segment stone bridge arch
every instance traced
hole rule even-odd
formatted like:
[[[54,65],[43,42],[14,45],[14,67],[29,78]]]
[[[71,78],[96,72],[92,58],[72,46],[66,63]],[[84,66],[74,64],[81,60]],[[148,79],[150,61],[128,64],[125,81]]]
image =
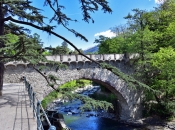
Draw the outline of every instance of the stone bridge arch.
[[[89,68],[87,69],[73,70],[72,74],[71,74],[67,71],[68,72],[64,71],[64,74],[67,73],[67,78],[65,81],[64,77],[58,75],[58,77],[62,80],[58,83],[61,85],[72,80],[81,79],[88,79],[96,82],[103,85],[116,95],[118,100],[117,101],[121,108],[119,110],[119,118],[122,120],[137,119],[141,118],[141,112],[142,114],[141,107],[141,99],[142,91],[140,90],[133,89],[126,84],[124,80],[120,79],[119,77],[115,75],[111,72],[105,69],[95,68]]]

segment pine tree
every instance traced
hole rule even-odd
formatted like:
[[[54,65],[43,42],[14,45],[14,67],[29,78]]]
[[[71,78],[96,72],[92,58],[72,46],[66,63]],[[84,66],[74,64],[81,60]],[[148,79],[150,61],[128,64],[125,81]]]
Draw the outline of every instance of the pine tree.
[[[73,29],[68,28],[68,23],[71,21],[78,21],[71,18],[67,17],[67,15],[62,12],[63,7],[65,6],[59,4],[58,0],[46,0],[42,1],[44,6],[49,6],[50,8],[54,13],[54,15],[49,19],[51,23],[47,24],[45,22],[45,16],[41,15],[42,10],[34,6],[32,6],[32,1],[26,0],[0,0],[0,91],[2,90],[3,84],[4,63],[4,59],[10,58],[12,59],[16,58],[17,59],[22,59],[26,60],[25,56],[30,56],[31,62],[32,60],[36,63],[36,52],[35,50],[35,55],[33,58],[32,55],[32,48],[36,50],[36,48],[33,48],[36,43],[36,41],[32,41],[33,37],[31,38],[28,34],[29,30],[21,26],[26,25],[27,25],[37,29],[42,30],[56,36],[56,37],[60,38],[72,46],[79,51],[77,47],[68,40],[55,32],[52,30],[56,27],[51,25],[52,22],[55,21],[60,25],[64,26],[66,29],[73,33],[77,37],[79,37],[84,40],[87,41],[87,40],[84,36]],[[80,0],[80,3],[83,15],[83,20],[86,22],[94,21],[90,14],[92,12],[98,11],[100,5],[102,9],[105,13],[107,12],[111,13],[112,11],[108,5],[108,2],[105,0],[93,0],[95,1],[87,0]],[[18,44],[16,44],[16,52],[15,52],[10,55],[6,55],[5,51],[8,49],[11,50],[15,47],[10,45],[6,36],[9,32],[20,37],[19,38]],[[43,51],[41,46],[37,46],[37,50]],[[31,48],[29,52],[27,48],[30,46]],[[16,23],[22,25],[17,27]],[[40,61],[44,57],[40,57]]]

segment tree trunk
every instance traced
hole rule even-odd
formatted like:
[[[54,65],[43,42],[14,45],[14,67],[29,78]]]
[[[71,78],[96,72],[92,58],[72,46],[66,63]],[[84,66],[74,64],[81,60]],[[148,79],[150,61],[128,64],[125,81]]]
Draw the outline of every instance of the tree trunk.
[[[3,6],[1,2],[0,3],[0,36],[4,35],[4,16],[3,12],[2,7]],[[4,63],[2,62],[2,58],[0,58],[0,95],[2,95],[3,83],[4,68]],[[5,46],[3,41],[0,41],[0,48],[3,48]],[[3,52],[0,52],[0,57],[3,56]]]
[[[0,62],[0,93],[1,93],[2,89],[3,89],[3,75],[4,75],[4,63],[3,62]],[[0,94],[1,95],[1,94]]]

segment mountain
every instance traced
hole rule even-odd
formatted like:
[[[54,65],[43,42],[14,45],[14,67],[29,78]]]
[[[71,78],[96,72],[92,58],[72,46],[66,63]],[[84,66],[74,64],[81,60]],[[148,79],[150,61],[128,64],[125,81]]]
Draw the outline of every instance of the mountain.
[[[91,47],[83,51],[84,53],[85,54],[98,52],[99,46],[100,45],[95,45],[97,46]]]

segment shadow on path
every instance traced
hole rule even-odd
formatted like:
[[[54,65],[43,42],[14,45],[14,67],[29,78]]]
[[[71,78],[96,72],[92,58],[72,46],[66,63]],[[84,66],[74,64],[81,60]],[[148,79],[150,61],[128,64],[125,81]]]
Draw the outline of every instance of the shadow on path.
[[[1,97],[0,95],[0,122],[1,120],[0,126],[0,130],[36,130],[37,128],[36,121],[33,117],[32,107],[31,109],[30,107],[30,103],[29,98],[27,92],[23,83],[19,83],[21,84],[4,84],[3,93]]]

